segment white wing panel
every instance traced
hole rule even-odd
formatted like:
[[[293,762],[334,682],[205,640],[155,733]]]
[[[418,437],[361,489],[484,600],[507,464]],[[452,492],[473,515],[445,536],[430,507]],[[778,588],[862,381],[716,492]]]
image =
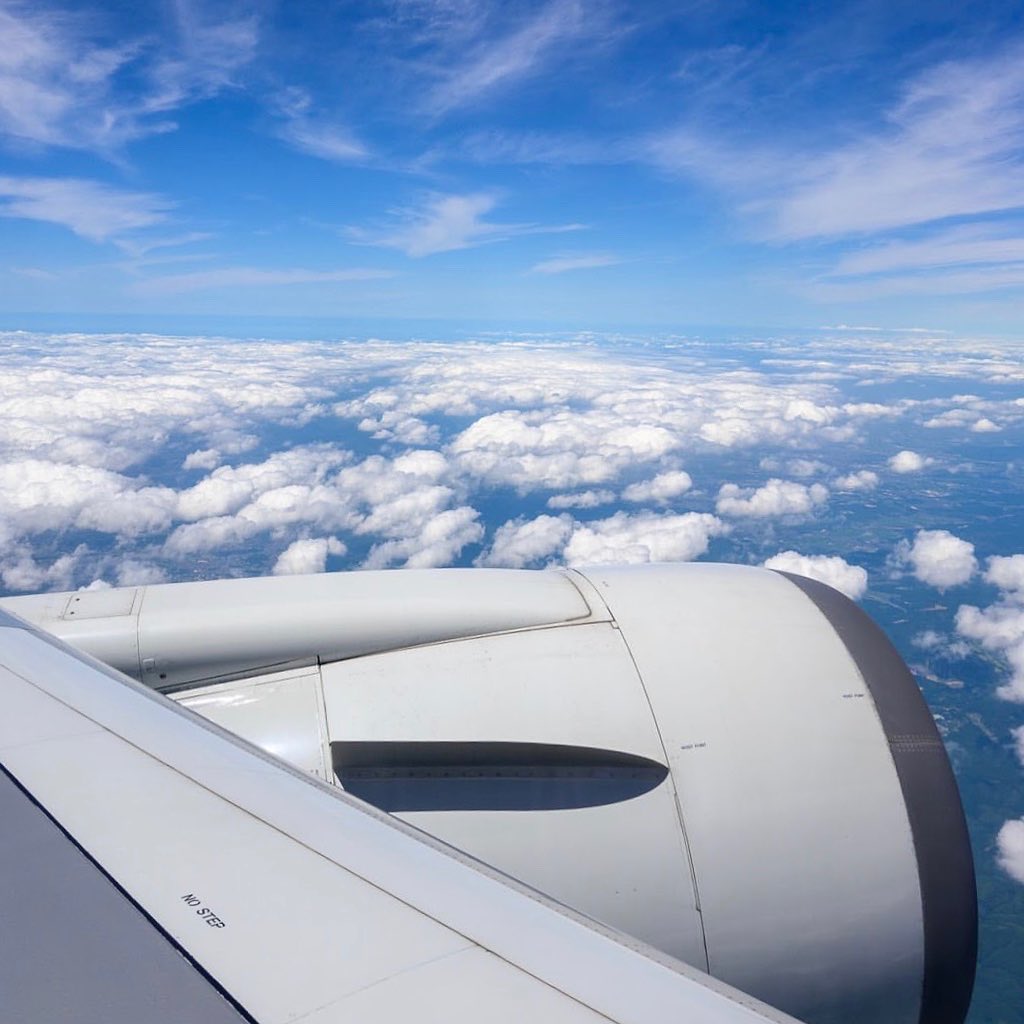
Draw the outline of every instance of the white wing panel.
[[[328,781],[333,780],[322,695],[319,667],[267,675],[177,692],[174,696],[175,700],[287,762]]]
[[[125,891],[260,1022],[336,1021],[356,1019],[390,1021],[425,1012],[421,1002],[440,999],[446,1021],[470,1020],[572,1022],[605,1018],[638,1024],[662,1020],[745,1021],[789,1019],[681,965],[617,938],[544,899],[221,733],[192,714],[25,629],[0,624],[0,722],[0,762]]]

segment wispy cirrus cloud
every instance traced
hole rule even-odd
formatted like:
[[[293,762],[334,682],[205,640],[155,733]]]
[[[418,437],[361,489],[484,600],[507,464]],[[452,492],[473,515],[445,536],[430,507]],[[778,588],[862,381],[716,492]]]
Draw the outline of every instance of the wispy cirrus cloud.
[[[1017,43],[995,58],[942,62],[907,80],[899,100],[883,113],[876,127],[837,147],[817,152],[792,152],[771,142],[739,143],[721,134],[711,135],[694,125],[683,125],[648,137],[641,151],[660,167],[701,177],[735,195],[741,211],[755,223],[758,238],[778,242],[864,236],[957,217],[981,215],[1024,207],[1024,45]]]
[[[928,273],[880,274],[871,277],[839,279],[827,275],[813,282],[800,285],[797,290],[817,299],[831,302],[858,301],[902,295],[936,296],[994,292],[1016,289],[1024,286],[1024,261],[991,266],[937,271]]]
[[[29,4],[12,0],[0,6],[0,135],[34,146],[55,146],[91,150],[110,156],[130,140],[176,128],[166,115],[186,104],[214,95],[233,84],[235,73],[253,58],[258,40],[257,20],[252,16],[212,19],[186,0],[172,4],[173,29],[166,33],[126,38],[104,28],[102,17],[41,4]]]
[[[312,97],[305,90],[293,87],[286,90],[278,97],[275,106],[278,122],[276,134],[295,149],[322,159],[343,163],[348,163],[363,160],[369,155],[369,149],[346,128],[314,114]]]
[[[987,264],[1024,263],[1024,235],[1010,231],[998,224],[960,226],[909,241],[898,239],[848,252],[838,261],[832,271],[835,276],[856,276],[903,271]]]
[[[150,277],[136,286],[137,291],[149,294],[175,294],[226,287],[273,287],[323,283],[337,283],[383,279],[395,276],[390,271],[371,268],[347,268],[332,270],[316,270],[305,268],[283,268],[221,267],[185,273]]]
[[[428,198],[420,207],[398,211],[397,223],[377,230],[351,227],[346,230],[347,237],[355,243],[397,249],[414,258],[506,240],[511,237],[528,234],[558,233],[583,229],[581,224],[547,225],[527,223],[502,223],[487,221],[486,216],[497,204],[497,196],[481,192],[462,195],[435,195]]]
[[[895,295],[944,295],[992,292],[1017,288],[1024,284],[1024,238],[1018,225],[1013,222],[970,224],[919,233],[913,238],[887,238],[881,242],[856,248],[842,255],[828,271],[802,288],[808,295],[833,301],[860,300]]]
[[[996,59],[949,61],[933,67],[909,81],[898,104],[886,112],[882,126],[873,133],[804,164],[779,195],[752,202],[751,210],[768,215],[764,235],[782,240],[865,234],[947,219],[1024,207],[1024,47],[1018,43]]]
[[[616,265],[622,262],[620,258],[611,253],[604,252],[594,253],[568,253],[552,257],[537,263],[531,268],[529,272],[550,275],[559,274],[571,271],[606,267]]]
[[[103,242],[165,221],[173,205],[171,201],[157,195],[120,189],[95,181],[73,178],[0,177],[0,216],[36,220],[60,225],[91,241]]]
[[[440,69],[439,82],[425,95],[424,104],[431,114],[440,115],[477,103],[492,92],[540,71],[559,48],[593,32],[600,19],[600,12],[588,12],[579,0],[555,0],[547,3],[521,23],[505,31],[493,32],[486,23],[480,24],[476,38],[468,45],[462,44],[460,60],[453,51]]]

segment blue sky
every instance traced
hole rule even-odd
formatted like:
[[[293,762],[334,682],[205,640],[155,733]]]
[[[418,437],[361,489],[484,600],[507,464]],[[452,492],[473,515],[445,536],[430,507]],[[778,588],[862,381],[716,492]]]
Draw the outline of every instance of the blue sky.
[[[33,326],[26,313],[141,317],[314,317],[368,323],[429,318],[471,328],[523,325],[580,328],[726,326],[916,326],[982,335],[1020,333],[1024,293],[1024,33],[1019,4],[853,3],[808,4],[547,2],[249,3],[55,4],[0,1],[0,317],[5,327]]]

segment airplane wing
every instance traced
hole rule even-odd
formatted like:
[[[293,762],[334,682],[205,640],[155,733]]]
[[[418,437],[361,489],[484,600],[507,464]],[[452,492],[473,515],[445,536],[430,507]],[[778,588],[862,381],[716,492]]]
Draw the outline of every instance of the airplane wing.
[[[6,1024],[233,1022],[327,1024],[331,1022],[572,1022],[787,1022],[792,1018],[634,940],[605,928],[440,842],[259,750],[162,696],[0,609],[0,957],[0,986]]]

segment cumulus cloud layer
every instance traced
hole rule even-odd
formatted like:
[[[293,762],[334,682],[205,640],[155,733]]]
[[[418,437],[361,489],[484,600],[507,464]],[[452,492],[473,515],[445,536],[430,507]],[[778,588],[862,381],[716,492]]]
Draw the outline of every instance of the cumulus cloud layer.
[[[200,562],[207,573],[263,572],[327,563],[331,538],[347,548],[347,565],[432,565],[479,558],[512,561],[693,557],[729,518],[745,531],[784,528],[824,508],[829,491],[809,477],[837,472],[836,488],[867,489],[878,483],[871,469],[841,474],[834,452],[879,419],[915,413],[914,402],[844,401],[840,362],[787,355],[784,343],[763,372],[693,345],[620,346],[586,338],[434,343],[261,342],[123,335],[48,337],[14,332],[0,335],[0,579],[8,590],[80,585],[95,579],[178,578]],[[531,554],[527,534],[497,531],[495,501],[524,505],[524,523],[550,509],[551,551]],[[743,487],[714,478],[719,458],[804,478],[802,482],[773,477],[760,486]],[[976,396],[953,396],[946,405],[1012,422],[1024,419],[1024,402],[983,408]],[[884,364],[906,374],[922,370],[909,357]],[[852,381],[882,368],[862,361],[848,370]],[[949,365],[966,376],[966,356],[951,353]],[[700,491],[680,463],[700,466]],[[1010,379],[1014,366],[1002,359],[998,379]],[[950,411],[940,403],[927,406],[928,417]]]
[[[917,532],[912,543],[903,540],[897,548],[896,555],[899,561],[909,564],[915,577],[922,582],[944,590],[950,587],[966,583],[976,572],[978,564],[974,554],[974,545],[945,530],[922,530]]]
[[[716,506],[717,514],[732,517],[745,517],[760,518],[807,515],[828,500],[828,489],[821,484],[805,485],[772,477],[760,489],[743,488],[731,483],[724,484],[719,490]]]
[[[692,486],[692,478],[684,471],[672,471],[657,475],[652,479],[631,484],[624,489],[622,495],[625,500],[635,503],[666,503],[672,499],[687,492]]]
[[[561,553],[573,531],[574,522],[569,515],[558,516],[542,515],[530,520],[519,519],[507,522],[497,529],[490,550],[477,559],[477,564],[484,566],[518,568],[542,563]]]
[[[868,574],[864,568],[852,565],[839,556],[805,555],[789,549],[766,560],[763,564],[767,568],[780,570],[820,581],[840,591],[853,599],[861,599],[867,590]]]
[[[726,533],[729,527],[713,515],[698,513],[689,513],[682,515],[659,515],[651,513],[628,514],[620,512],[609,518],[578,526],[563,550],[567,564],[633,564],[663,561],[671,562],[692,560],[706,553],[711,538]]]
[[[903,474],[918,472],[934,462],[932,458],[927,458],[916,452],[904,449],[892,456],[888,461],[889,468],[896,473]]]
[[[324,538],[304,538],[291,543],[279,556],[272,569],[273,575],[285,575],[324,572],[328,555],[341,556],[345,554],[347,549],[343,542],[334,537]]]
[[[585,523],[578,522],[566,513],[559,517],[543,515],[531,520],[519,519],[507,522],[497,530],[491,548],[477,560],[477,564],[490,566],[523,567],[547,562],[573,565],[592,564],[636,564],[660,561],[689,561],[706,554],[711,538],[729,533],[729,527],[715,516],[699,513],[675,515],[646,512],[631,514],[621,511],[609,517]]]

